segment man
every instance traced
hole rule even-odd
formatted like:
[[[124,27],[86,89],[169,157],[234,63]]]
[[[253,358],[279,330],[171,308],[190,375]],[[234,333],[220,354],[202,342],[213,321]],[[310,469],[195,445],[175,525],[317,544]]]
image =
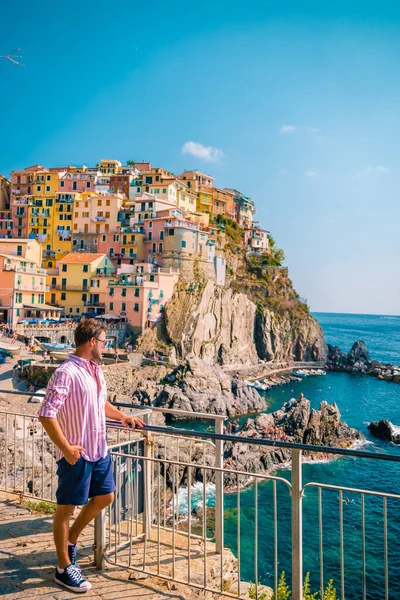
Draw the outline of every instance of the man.
[[[45,397],[39,411],[40,421],[56,447],[58,486],[56,494],[57,506],[53,524],[53,531],[58,560],[55,576],[56,583],[74,592],[85,592],[91,589],[91,583],[84,579],[76,559],[76,543],[81,532],[96,515],[113,501],[115,488],[110,455],[107,448],[105,417],[120,421],[127,428],[144,427],[143,421],[122,413],[108,402],[105,380],[101,370],[96,361],[100,361],[106,342],[106,329],[95,319],[85,319],[80,322],[75,331],[76,352],[56,370],[48,384]],[[73,525],[69,527],[70,519],[77,505],[83,506]]]

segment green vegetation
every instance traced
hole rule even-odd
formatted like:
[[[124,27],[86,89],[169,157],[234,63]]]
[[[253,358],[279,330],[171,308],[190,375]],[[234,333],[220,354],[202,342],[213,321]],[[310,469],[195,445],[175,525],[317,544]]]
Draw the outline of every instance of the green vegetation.
[[[284,570],[282,572],[279,581],[277,591],[277,596],[278,600],[290,600],[291,596],[291,592],[289,588],[286,583],[285,574]]]
[[[271,255],[270,260],[271,260],[270,264],[273,266],[281,266],[283,262],[285,259],[284,251],[281,249],[276,247],[276,244],[274,238],[270,235],[268,236],[269,240],[269,245],[271,253]]]
[[[303,600],[337,600],[337,593],[336,588],[333,587],[333,579],[330,580],[326,588],[322,598],[320,598],[320,591],[313,592],[312,594],[310,586],[310,573],[308,572],[305,577],[303,588]],[[291,591],[286,582],[285,572],[283,571],[280,576],[277,591],[277,600],[293,600],[292,598]],[[250,599],[256,599],[256,586],[250,580],[248,595]],[[267,591],[260,591],[260,588],[258,591],[258,600],[266,600],[270,597],[270,593]],[[260,582],[258,585],[262,590],[263,586]]]
[[[242,228],[234,221],[221,215],[217,215],[214,219],[213,222],[219,225],[226,235],[228,237],[238,246],[243,244],[244,236],[244,232]]]
[[[251,582],[250,583],[249,589],[248,591],[248,595],[250,599],[254,599],[258,598],[258,600],[268,600],[270,596],[270,594],[266,591],[260,592],[258,589],[258,594],[257,596],[256,589],[256,585]],[[263,585],[259,583],[258,586],[259,588],[261,585],[261,590]]]
[[[128,165],[126,166],[130,166],[134,167],[136,163],[136,162],[132,160],[128,160],[126,164]]]
[[[51,515],[55,513],[56,509],[56,504],[51,502],[44,501],[40,501],[22,500],[21,502],[21,506],[27,508],[32,511]]]

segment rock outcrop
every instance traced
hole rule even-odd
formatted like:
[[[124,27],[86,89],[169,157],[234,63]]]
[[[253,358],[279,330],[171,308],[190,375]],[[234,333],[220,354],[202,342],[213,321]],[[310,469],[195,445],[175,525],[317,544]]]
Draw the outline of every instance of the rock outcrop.
[[[190,353],[210,364],[233,365],[237,368],[255,365],[259,359],[268,360],[324,361],[327,353],[321,328],[311,316],[303,315],[296,318],[289,310],[279,315],[268,309],[259,307],[244,293],[236,292],[231,288],[217,287],[212,280],[192,291],[185,289],[175,292],[173,297],[166,306],[166,332],[169,339],[174,345],[179,357],[184,358]]]
[[[273,440],[343,448],[351,447],[357,440],[363,440],[365,436],[342,421],[338,406],[334,403],[330,405],[325,402],[321,403],[319,410],[310,410],[310,402],[301,395],[298,400],[293,399],[283,405],[282,409],[270,414],[263,414],[254,419],[249,419],[240,431],[239,436],[269,439]],[[252,473],[257,473],[271,470],[287,462],[290,458],[290,451],[284,448],[264,447],[241,443],[227,444],[226,459],[226,465],[231,468]],[[332,458],[332,455],[310,455],[309,458]],[[234,484],[234,478],[230,483]]]
[[[372,435],[386,441],[392,442],[396,444],[400,444],[400,428],[393,425],[390,421],[384,419],[377,422],[372,422],[367,426]]]
[[[265,401],[254,388],[249,387],[240,379],[234,379],[217,366],[209,364],[191,354],[184,365],[178,368],[168,377],[169,383],[163,386],[162,390],[155,400],[155,405],[178,410],[224,415],[230,417],[240,414],[244,414],[261,411],[267,408]]]
[[[343,371],[353,373],[362,373],[370,375],[382,380],[400,383],[400,366],[396,366],[389,364],[384,364],[370,358],[366,345],[364,341],[356,341],[348,354],[344,352],[337,346],[328,345],[327,369],[334,371]]]

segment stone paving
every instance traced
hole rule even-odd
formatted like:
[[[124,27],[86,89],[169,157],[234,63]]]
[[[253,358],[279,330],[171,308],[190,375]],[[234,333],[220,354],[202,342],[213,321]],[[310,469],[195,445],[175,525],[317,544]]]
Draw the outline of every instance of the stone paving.
[[[14,495],[0,493],[0,600],[45,599],[65,600],[78,597],[77,595],[61,588],[53,582],[56,557],[51,531],[52,516],[34,514],[28,509],[21,506]],[[187,586],[175,585],[150,576],[142,581],[129,580],[130,571],[108,566],[102,574],[93,567],[93,527],[88,527],[80,545],[78,559],[84,574],[93,584],[92,590],[84,594],[85,598],[100,600],[115,600],[133,598],[144,600],[181,600],[193,598],[205,597],[202,592],[197,592]]]

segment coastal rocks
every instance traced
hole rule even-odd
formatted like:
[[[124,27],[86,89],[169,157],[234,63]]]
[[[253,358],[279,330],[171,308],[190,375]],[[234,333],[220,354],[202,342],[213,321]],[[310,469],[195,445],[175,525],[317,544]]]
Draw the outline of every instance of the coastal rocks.
[[[180,359],[192,354],[210,364],[218,364],[237,368],[254,366],[260,360],[268,360],[325,361],[327,352],[321,328],[311,316],[295,316],[289,311],[279,315],[266,308],[260,311],[252,300],[244,293],[215,285],[213,281],[199,283],[196,288],[177,290],[166,306],[165,321],[166,334],[175,347]]]
[[[325,402],[321,403],[319,410],[310,410],[310,402],[301,394],[297,400],[293,399],[283,405],[282,409],[270,414],[264,414],[259,416],[254,420],[249,419],[240,431],[239,436],[269,439],[273,440],[343,448],[347,448],[353,445],[356,441],[365,439],[362,434],[341,421],[341,415],[336,404],[329,405]],[[290,458],[290,451],[284,448],[265,447],[239,443],[226,444],[226,466],[250,473],[257,473],[271,470],[287,462]],[[321,458],[321,455],[312,455],[308,458]],[[323,458],[331,458],[325,454]],[[234,484],[234,476],[230,483]]]
[[[372,435],[386,441],[392,442],[396,444],[400,444],[400,428],[393,425],[390,421],[384,419],[377,422],[372,422],[367,426]]]
[[[343,371],[351,373],[361,373],[369,375],[385,381],[400,383],[400,366],[395,366],[388,364],[383,364],[375,360],[371,360],[366,345],[364,341],[356,341],[348,354],[344,353],[338,346],[332,346],[328,345],[328,351],[327,366],[328,370],[337,371]]]
[[[171,376],[174,381],[174,385],[165,385],[155,401],[155,406],[162,406],[173,409],[194,412],[203,412],[231,417],[236,415],[265,410],[266,406],[265,401],[254,388],[249,387],[241,380],[234,379],[217,366],[210,365],[192,355],[187,360],[184,366],[177,368]]]

